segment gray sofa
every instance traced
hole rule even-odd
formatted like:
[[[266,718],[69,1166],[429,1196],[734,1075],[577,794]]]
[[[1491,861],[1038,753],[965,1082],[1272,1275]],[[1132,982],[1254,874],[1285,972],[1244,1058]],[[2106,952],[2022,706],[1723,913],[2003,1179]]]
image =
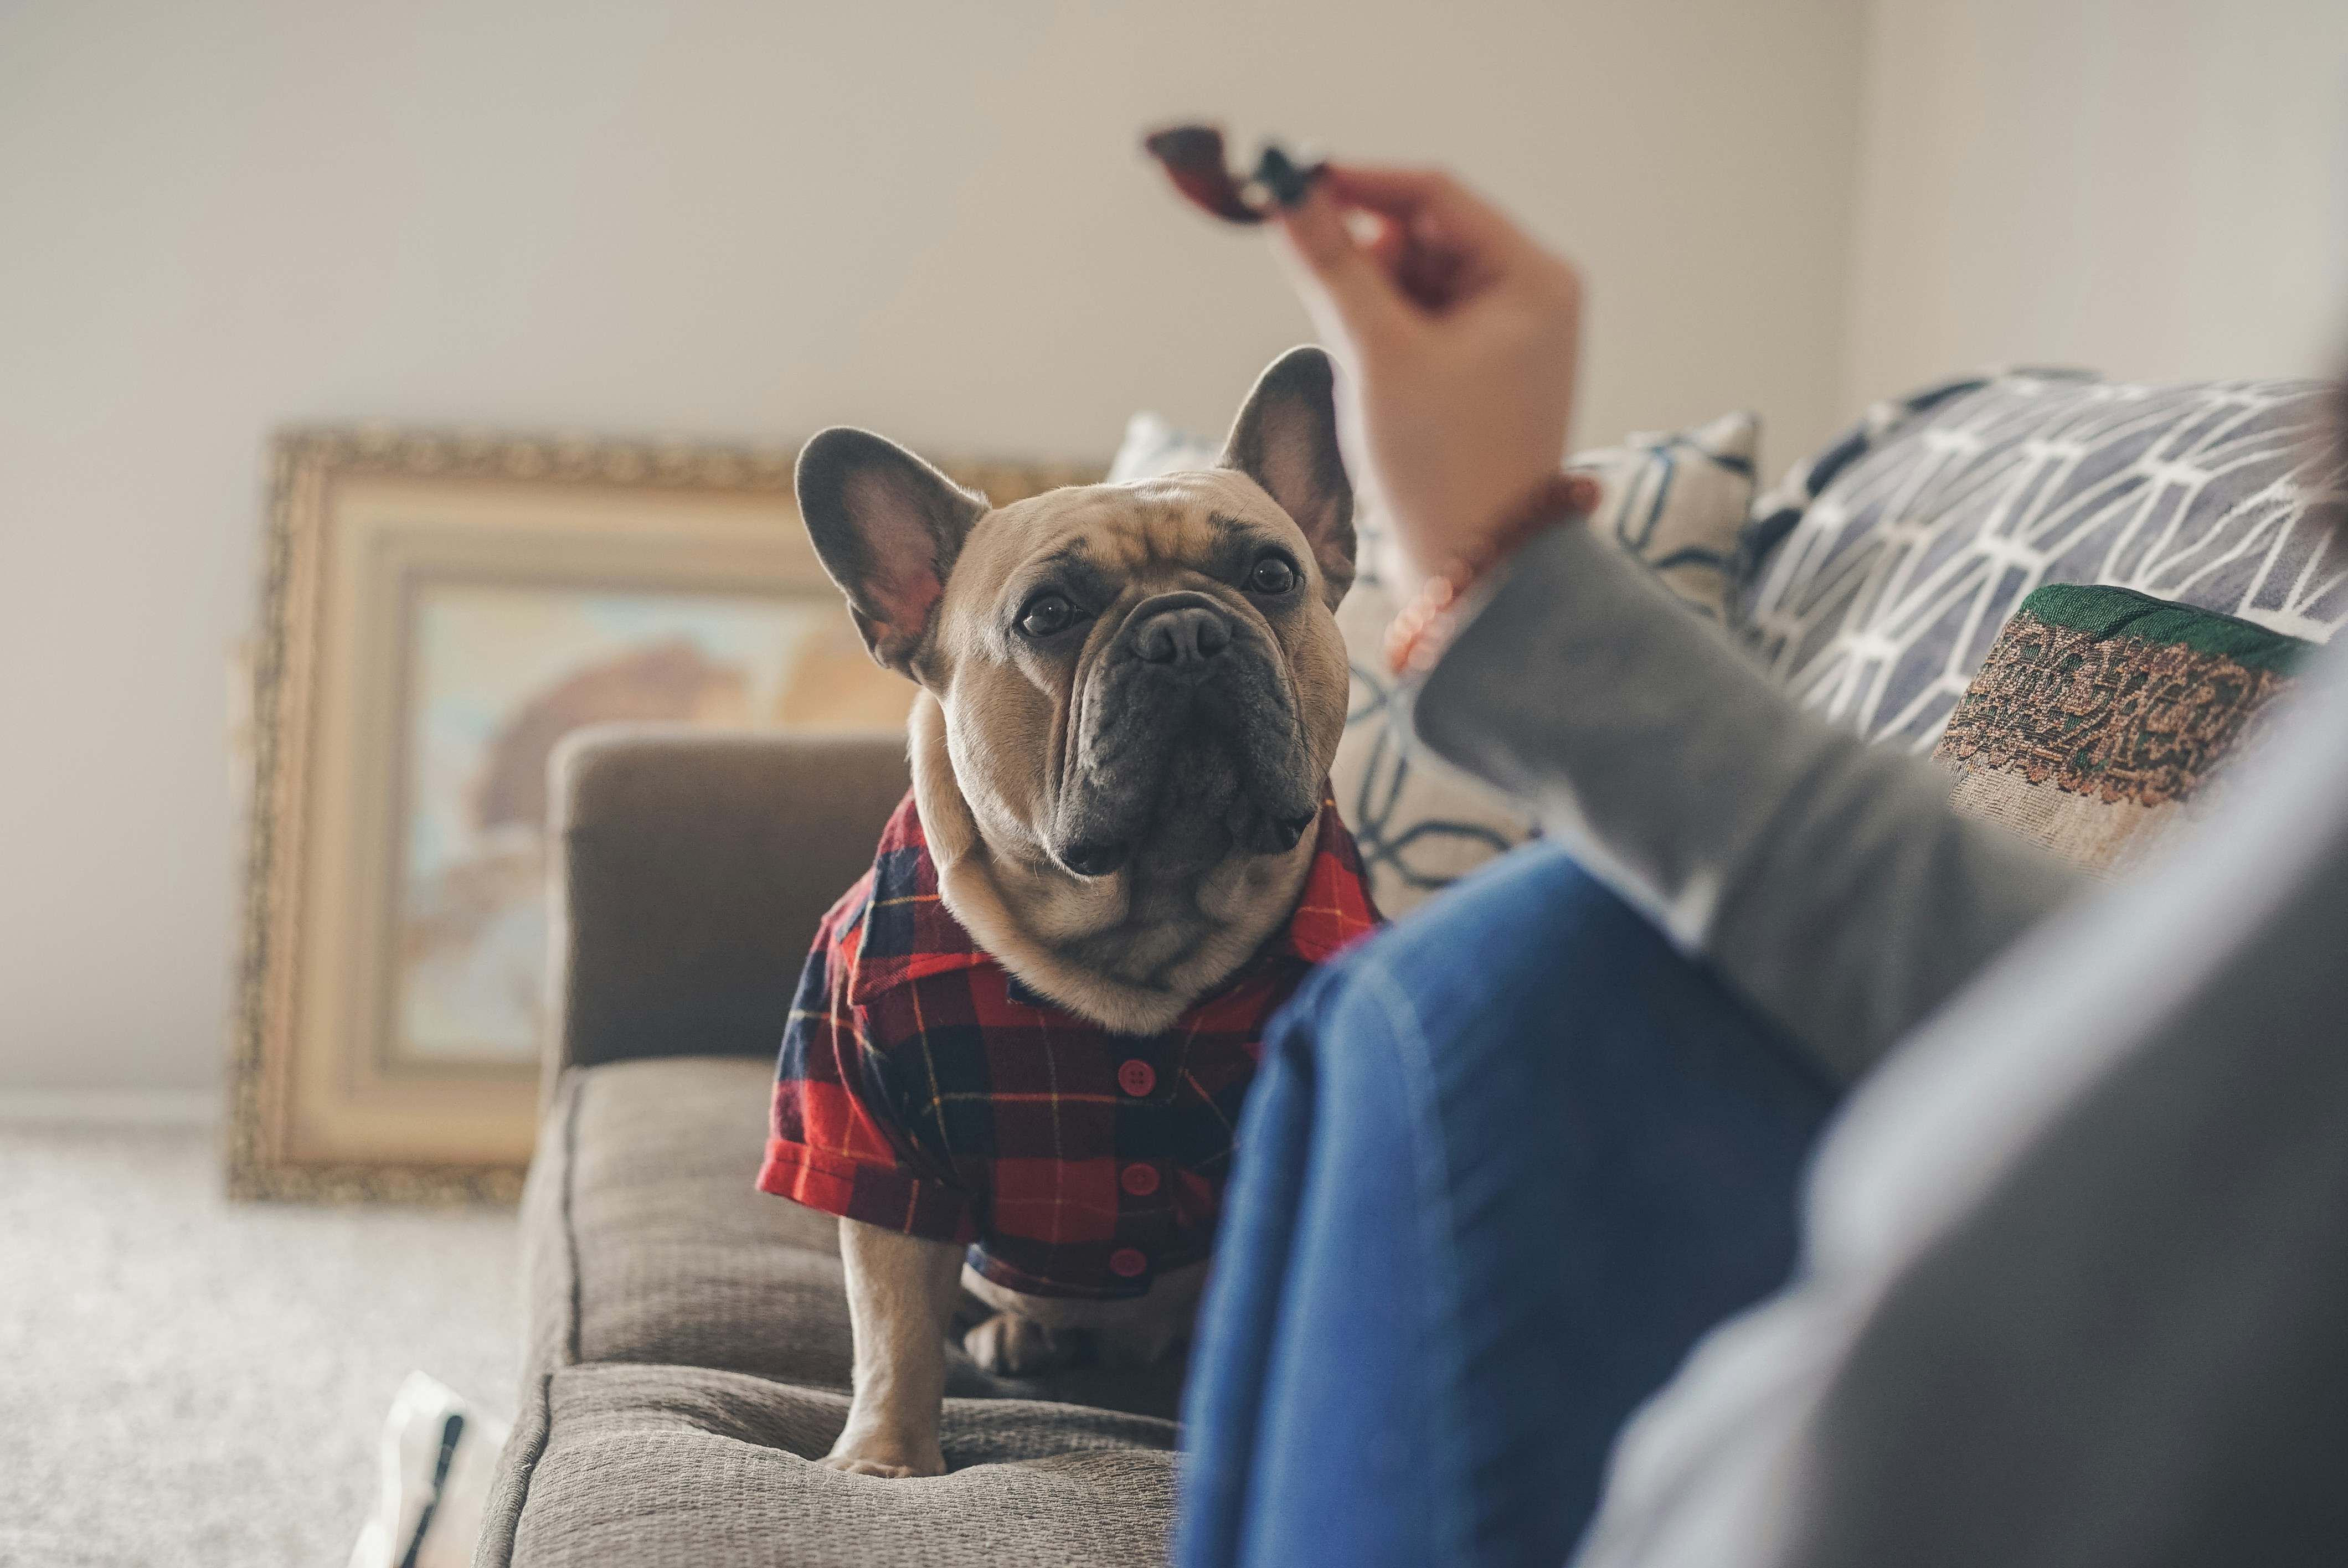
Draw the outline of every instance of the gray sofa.
[[[630,726],[582,732],[556,757],[555,825],[563,852],[555,900],[555,1005],[545,1115],[522,1205],[528,1328],[521,1404],[475,1557],[486,1568],[667,1563],[711,1568],[739,1564],[1162,1563],[1172,1504],[1176,1366],[1125,1374],[1081,1368],[1034,1382],[990,1378],[954,1351],[942,1431],[948,1476],[890,1482],[818,1468],[845,1419],[851,1344],[832,1219],[752,1189],[764,1145],[774,1061],[798,969],[823,909],[867,867],[882,825],[908,785],[902,738],[798,738]]]
[[[861,873],[907,778],[901,739],[811,740],[637,729],[586,732],[558,755],[555,796],[561,843],[549,1107],[524,1203],[530,1326],[525,1395],[476,1560],[482,1564],[731,1564],[1160,1563],[1171,1513],[1177,1367],[1022,1383],[991,1378],[956,1355],[943,1431],[948,1476],[888,1482],[816,1469],[844,1420],[850,1346],[832,1221],[755,1192],[774,1061],[798,969],[820,912]],[[2116,385],[2063,372],[1968,376],[1881,406],[1757,504],[1742,539],[1737,635],[1796,694],[1879,743],[1925,751],[2020,596],[2038,581],[2116,583],[2322,641],[2348,618],[2348,594],[2304,565],[2324,548],[2338,499],[2292,478],[2330,419],[2330,390],[2312,382]]]

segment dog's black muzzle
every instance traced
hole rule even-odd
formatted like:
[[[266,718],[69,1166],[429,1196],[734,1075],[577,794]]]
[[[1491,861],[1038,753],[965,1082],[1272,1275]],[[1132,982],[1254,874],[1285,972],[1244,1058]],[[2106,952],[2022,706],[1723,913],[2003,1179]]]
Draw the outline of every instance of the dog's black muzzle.
[[[1122,635],[1134,658],[1148,668],[1151,678],[1179,683],[1194,683],[1212,678],[1219,669],[1218,660],[1232,643],[1232,624],[1227,613],[1202,595],[1174,594],[1146,601],[1128,621]]]
[[[1203,593],[1179,590],[1138,603],[1106,641],[1085,674],[1080,731],[1072,740],[1053,836],[1055,854],[1071,870],[1086,877],[1110,875],[1154,841],[1170,835],[1223,842],[1194,847],[1211,861],[1236,847],[1261,854],[1292,850],[1318,818],[1317,787],[1281,651],[1264,630]]]

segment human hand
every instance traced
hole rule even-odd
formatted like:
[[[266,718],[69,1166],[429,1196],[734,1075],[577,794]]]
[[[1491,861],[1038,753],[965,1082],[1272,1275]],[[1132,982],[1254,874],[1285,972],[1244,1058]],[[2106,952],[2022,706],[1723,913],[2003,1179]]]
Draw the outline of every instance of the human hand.
[[[1380,500],[1409,567],[1425,576],[1486,543],[1523,497],[1560,469],[1574,391],[1581,286],[1573,267],[1541,248],[1501,213],[1442,173],[1330,164],[1304,201],[1278,214],[1279,251],[1323,337],[1354,374],[1346,379],[1344,435],[1360,482]],[[1365,218],[1366,239],[1348,226]]]

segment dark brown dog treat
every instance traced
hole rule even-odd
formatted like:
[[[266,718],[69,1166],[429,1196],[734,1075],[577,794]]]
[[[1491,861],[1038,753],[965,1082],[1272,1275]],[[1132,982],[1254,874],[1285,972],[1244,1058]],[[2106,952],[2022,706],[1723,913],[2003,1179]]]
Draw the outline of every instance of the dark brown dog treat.
[[[1144,138],[1144,149],[1163,166],[1179,192],[1210,215],[1236,223],[1250,224],[1262,222],[1262,215],[1245,202],[1241,182],[1233,177],[1227,165],[1223,137],[1220,128],[1207,125],[1183,125],[1159,130]]]
[[[1207,124],[1189,124],[1160,129],[1144,138],[1143,148],[1163,166],[1179,191],[1206,212],[1238,224],[1255,224],[1263,221],[1271,206],[1292,207],[1302,201],[1324,166],[1318,162],[1300,167],[1277,143],[1266,142],[1251,179],[1242,179],[1230,169],[1221,128]]]

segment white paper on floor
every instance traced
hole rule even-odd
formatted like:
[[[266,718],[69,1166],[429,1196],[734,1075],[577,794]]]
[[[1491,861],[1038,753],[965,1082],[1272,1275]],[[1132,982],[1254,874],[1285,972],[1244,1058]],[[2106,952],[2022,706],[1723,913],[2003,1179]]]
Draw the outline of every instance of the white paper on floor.
[[[386,1422],[382,1441],[382,1489],[374,1515],[366,1522],[351,1557],[348,1568],[467,1568],[471,1561],[488,1493],[510,1423],[485,1414],[429,1375],[416,1370],[402,1384]]]

